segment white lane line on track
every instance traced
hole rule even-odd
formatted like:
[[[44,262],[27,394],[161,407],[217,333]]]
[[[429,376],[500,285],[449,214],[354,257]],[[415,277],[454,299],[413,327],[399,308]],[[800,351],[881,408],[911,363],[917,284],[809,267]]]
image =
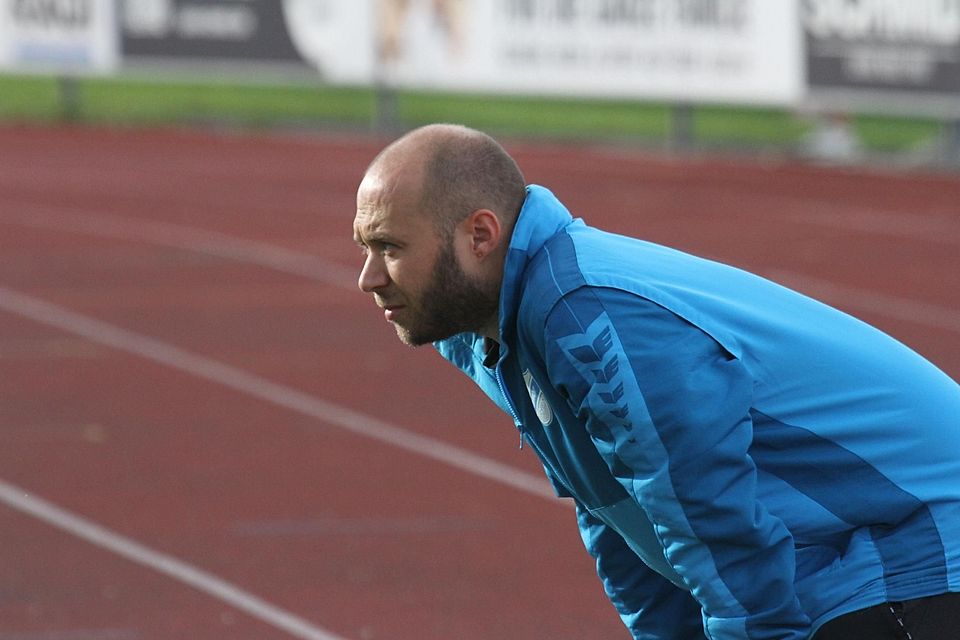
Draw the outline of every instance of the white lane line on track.
[[[0,309],[187,373],[360,435],[397,447],[559,504],[553,491],[545,480],[460,448],[401,428],[329,402],[223,363],[89,317],[4,287],[0,287]],[[196,588],[297,637],[309,640],[343,640],[338,637],[266,602],[211,574],[117,534],[101,526],[34,496],[0,479],[0,502],[38,518],[50,524],[144,566],[149,567]]]
[[[216,598],[257,619],[294,637],[306,640],[345,640],[342,636],[336,635],[271,604],[216,576],[163,553],[159,552],[29,493],[21,488],[0,479],[0,501],[11,508],[32,516],[46,523],[142,566],[150,568]]]
[[[193,353],[151,337],[133,332],[4,287],[0,287],[0,309],[158,363],[310,417],[361,436],[373,439],[539,497],[556,500],[556,496],[548,483],[541,478],[436,439],[421,435],[367,415],[332,403],[216,360]]]
[[[192,251],[263,266],[286,273],[302,276],[352,292],[359,292],[355,284],[358,270],[302,252],[190,226],[142,220],[91,212],[85,209],[31,205],[18,207],[16,211],[3,211],[0,222],[67,233],[76,233],[134,241]],[[891,296],[785,271],[767,271],[765,275],[789,285],[807,287],[811,293],[834,305],[849,306],[883,317],[937,329],[944,329],[960,333],[960,311]]]
[[[356,284],[360,269],[350,269],[339,263],[324,260],[307,253],[195,227],[91,212],[84,209],[32,205],[18,206],[2,213],[0,222],[35,228],[139,242],[191,251],[267,267],[282,272],[305,277],[354,292],[359,292]]]
[[[0,286],[0,308],[7,311],[223,385],[243,393],[434,460],[562,505],[545,480],[451,445],[412,432],[322,400],[239,369],[162,342],[80,314]],[[0,221],[65,232],[82,233],[185,249],[255,264],[306,277],[355,292],[355,272],[304,253],[185,226],[128,220],[116,216],[67,214],[54,210],[34,210],[13,219],[7,213]],[[0,480],[0,501],[91,542],[190,585],[297,636],[313,640],[343,640],[265,602],[208,573],[121,536]]]

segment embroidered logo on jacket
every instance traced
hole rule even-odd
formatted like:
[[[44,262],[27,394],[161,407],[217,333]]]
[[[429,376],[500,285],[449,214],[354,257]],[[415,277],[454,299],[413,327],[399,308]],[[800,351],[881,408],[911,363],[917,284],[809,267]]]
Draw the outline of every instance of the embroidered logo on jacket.
[[[574,334],[558,340],[569,361],[590,385],[588,399],[591,409],[609,425],[619,425],[628,432],[633,430],[633,418],[630,414],[629,398],[625,398],[625,380],[630,377],[631,388],[635,387],[635,382],[632,377],[622,375],[619,353],[623,350],[606,314],[603,314],[581,334]]]
[[[554,413],[541,388],[534,378],[529,370],[524,370],[522,375],[529,395],[537,416],[541,423],[545,426],[549,425],[554,419]]]

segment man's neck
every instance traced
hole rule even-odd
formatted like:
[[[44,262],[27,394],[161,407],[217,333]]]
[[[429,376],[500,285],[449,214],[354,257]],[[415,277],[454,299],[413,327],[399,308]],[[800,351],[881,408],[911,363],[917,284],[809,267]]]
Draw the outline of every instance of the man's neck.
[[[499,343],[500,341],[500,329],[499,316],[497,314],[486,323],[480,327],[477,333],[489,339]]]

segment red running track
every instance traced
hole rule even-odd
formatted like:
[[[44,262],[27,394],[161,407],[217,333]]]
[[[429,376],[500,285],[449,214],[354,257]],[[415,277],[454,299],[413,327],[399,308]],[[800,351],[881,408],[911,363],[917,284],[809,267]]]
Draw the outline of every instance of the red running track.
[[[353,282],[361,259],[350,237],[355,185],[382,141],[341,137],[248,137],[174,131],[126,131],[0,127],[0,574],[0,640],[130,640],[184,638],[447,639],[594,640],[626,637],[582,549],[569,505],[551,498],[531,452],[519,449],[512,424],[430,351],[406,349]],[[911,175],[700,159],[671,160],[606,149],[512,144],[529,180],[547,185],[589,222],[751,268],[831,302],[889,331],[960,378],[960,183],[955,176]]]

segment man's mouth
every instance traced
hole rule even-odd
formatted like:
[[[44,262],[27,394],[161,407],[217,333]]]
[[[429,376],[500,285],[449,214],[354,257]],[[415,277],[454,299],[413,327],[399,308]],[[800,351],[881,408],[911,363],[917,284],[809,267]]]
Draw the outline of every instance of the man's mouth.
[[[387,321],[392,322],[395,320],[397,313],[404,307],[401,305],[389,305],[383,307],[384,311],[384,316]]]

